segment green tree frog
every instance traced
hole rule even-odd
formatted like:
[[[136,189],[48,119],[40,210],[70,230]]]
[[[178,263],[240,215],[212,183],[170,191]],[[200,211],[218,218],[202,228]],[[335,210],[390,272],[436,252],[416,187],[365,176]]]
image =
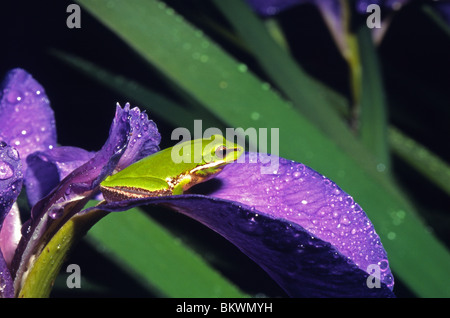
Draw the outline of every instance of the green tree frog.
[[[210,179],[216,175],[229,163],[236,161],[243,153],[242,147],[227,140],[222,135],[214,135],[209,139],[199,139],[183,142],[153,154],[140,160],[124,169],[106,178],[100,185],[100,189],[106,201],[111,202],[137,198],[161,196],[179,195],[194,185]]]

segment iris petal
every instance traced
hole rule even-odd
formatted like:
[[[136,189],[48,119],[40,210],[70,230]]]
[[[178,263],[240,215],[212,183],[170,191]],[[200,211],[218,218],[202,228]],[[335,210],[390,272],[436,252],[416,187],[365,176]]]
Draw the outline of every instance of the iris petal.
[[[123,211],[132,207],[147,204],[159,204],[168,206],[204,224],[229,240],[270,274],[290,296],[325,297],[393,297],[393,277],[390,271],[386,253],[370,221],[362,209],[344,192],[333,182],[311,169],[299,163],[281,158],[273,157],[271,162],[261,160],[257,154],[247,153],[245,163],[237,162],[229,165],[214,179],[192,188],[191,194],[128,200],[103,204],[100,208],[107,211]],[[378,266],[380,275],[373,277],[380,280],[380,288],[369,288],[373,266]],[[275,166],[279,160],[277,167],[269,169],[272,173],[267,173],[271,163]]]
[[[29,202],[32,206],[38,201],[48,194],[55,186],[71,172],[92,158],[94,154],[83,149],[74,147],[58,147],[42,152],[36,152],[28,156],[27,160],[28,168],[26,172],[25,183]]]
[[[2,85],[0,104],[0,140],[3,140],[18,150],[22,159],[23,171],[25,171],[27,166],[26,161],[27,156],[36,151],[43,151],[56,146],[56,131],[54,115],[46,94],[42,86],[29,74],[25,70],[17,68],[10,71],[7,75]]]
[[[136,128],[136,123],[150,127],[153,123],[140,113],[137,108],[131,109],[128,103],[124,108],[117,104],[115,117],[111,126],[108,139],[102,149],[96,153],[86,162],[65,176],[50,193],[40,200],[33,206],[30,219],[22,226],[22,238],[18,246],[12,267],[15,269],[14,276],[20,278],[26,270],[28,260],[33,254],[40,253],[36,249],[43,244],[42,240],[48,240],[54,234],[48,231],[57,231],[60,226],[55,226],[80,211],[88,200],[97,194],[99,183],[108,175],[113,173],[123,155],[127,152],[127,148],[133,141],[132,127]],[[148,129],[141,137],[143,141],[141,145],[146,145],[146,153],[158,150],[159,134],[156,129]],[[134,162],[139,155],[139,151],[129,151],[126,161]],[[16,289],[20,286],[20,281],[15,281]]]
[[[9,231],[16,232],[10,226],[18,225],[15,223],[10,223],[9,215],[15,212],[12,207],[18,196],[21,190],[23,179],[21,162],[17,150],[9,146],[4,142],[0,142],[0,222],[1,238],[5,235],[5,231]],[[10,248],[10,240],[0,239],[0,274],[0,297],[14,297],[14,290],[11,275],[8,266],[11,257]],[[6,225],[4,220],[8,220]],[[2,227],[5,223],[5,228]]]

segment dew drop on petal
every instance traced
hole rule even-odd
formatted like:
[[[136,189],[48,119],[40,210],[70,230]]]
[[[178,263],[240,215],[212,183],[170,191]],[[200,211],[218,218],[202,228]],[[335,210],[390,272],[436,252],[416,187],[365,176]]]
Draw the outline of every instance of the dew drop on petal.
[[[11,90],[6,96],[8,102],[14,104],[19,102],[23,99],[22,98],[19,92],[14,90]]]
[[[0,180],[5,180],[10,178],[15,174],[11,165],[7,163],[2,161],[1,163],[0,161]]]
[[[381,271],[386,271],[389,267],[389,263],[387,259],[384,259],[380,261],[379,260],[378,264],[380,268]]]
[[[17,161],[18,159],[19,161],[19,155],[18,151],[14,148],[9,148],[7,151],[7,155],[12,159]]]
[[[64,209],[65,208],[59,207],[55,207],[57,208],[53,208],[49,213],[49,215],[52,219],[56,219],[59,218],[63,215]]]
[[[294,179],[299,179],[301,176],[301,172],[297,171],[295,171],[292,175]]]

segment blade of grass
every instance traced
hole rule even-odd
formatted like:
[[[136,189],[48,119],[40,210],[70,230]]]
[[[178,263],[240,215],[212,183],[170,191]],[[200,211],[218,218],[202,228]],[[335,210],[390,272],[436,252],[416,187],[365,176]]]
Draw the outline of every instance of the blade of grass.
[[[450,195],[450,166],[444,161],[422,145],[407,136],[396,128],[392,127],[389,130],[389,140],[395,154],[396,154],[406,162],[408,163],[427,178],[448,194]]]
[[[359,103],[360,103],[359,132],[362,143],[372,152],[377,159],[378,163],[377,167],[381,170],[390,170],[390,162],[389,149],[387,141],[387,127],[386,102],[378,58],[376,52],[369,29],[364,25],[358,29],[357,40],[361,64],[361,91]]]
[[[259,64],[270,78],[286,95],[308,120],[315,125],[342,148],[350,153],[364,155],[358,143],[354,142],[355,138],[333,107],[333,103],[348,107],[347,102],[343,97],[308,75],[292,56],[275,41],[259,18],[253,13],[245,2],[240,0],[230,0],[226,1],[212,0],[249,47]]]
[[[425,14],[429,16],[431,20],[435,22],[446,34],[450,36],[450,27],[446,21],[441,17],[431,5],[427,4],[422,4],[422,9]]]
[[[112,213],[98,223],[88,232],[87,239],[95,247],[99,248],[123,266],[130,270],[145,284],[158,291],[165,297],[249,297],[214,270],[198,255],[154,221],[139,209],[135,208],[126,212],[118,213]]]
[[[79,0],[82,5],[157,68],[169,79],[189,93],[218,117],[233,127],[279,129],[280,141],[274,145],[279,146],[281,156],[303,162],[333,179],[347,192],[352,194],[369,215],[382,239],[389,256],[392,267],[397,275],[420,296],[450,296],[450,289],[446,279],[450,262],[450,256],[444,246],[436,240],[417,216],[414,208],[394,185],[368,168],[363,155],[352,158],[282,99],[248,71],[247,67],[229,56],[201,32],[187,23],[171,9],[164,4],[154,1],[99,1]]]
[[[103,85],[112,89],[116,92],[121,94],[130,100],[139,103],[139,106],[148,110],[150,115],[154,114],[163,119],[168,123],[176,127],[179,126],[187,128],[192,132],[194,119],[202,119],[208,126],[222,126],[222,123],[207,112],[200,112],[199,109],[191,109],[184,107],[135,81],[120,75],[111,72],[93,63],[82,58],[69,53],[56,50],[51,50],[51,54],[55,56],[71,66],[82,72]]]

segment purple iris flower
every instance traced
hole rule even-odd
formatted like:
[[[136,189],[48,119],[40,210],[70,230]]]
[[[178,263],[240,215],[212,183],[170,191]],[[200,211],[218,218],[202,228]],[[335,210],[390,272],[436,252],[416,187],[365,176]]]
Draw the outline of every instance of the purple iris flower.
[[[373,226],[362,209],[352,198],[330,180],[303,164],[280,158],[278,168],[270,174],[265,173],[268,163],[256,153],[245,153],[245,161],[230,164],[214,179],[191,188],[189,192],[183,195],[126,200],[118,202],[103,202],[95,208],[84,208],[87,201],[100,195],[99,184],[107,176],[159,150],[160,135],[155,125],[144,112],[127,104],[123,109],[118,104],[107,142],[99,151],[92,153],[78,148],[57,146],[53,114],[43,88],[23,69],[15,69],[9,73],[3,85],[0,100],[0,227],[0,297],[13,297],[18,295],[28,268],[43,249],[44,245],[65,221],[73,216],[102,211],[124,211],[133,207],[147,204],[168,206],[204,224],[229,240],[264,269],[291,297],[393,297],[393,278],[385,251]],[[15,202],[23,184],[32,208],[30,218],[21,226]]]

